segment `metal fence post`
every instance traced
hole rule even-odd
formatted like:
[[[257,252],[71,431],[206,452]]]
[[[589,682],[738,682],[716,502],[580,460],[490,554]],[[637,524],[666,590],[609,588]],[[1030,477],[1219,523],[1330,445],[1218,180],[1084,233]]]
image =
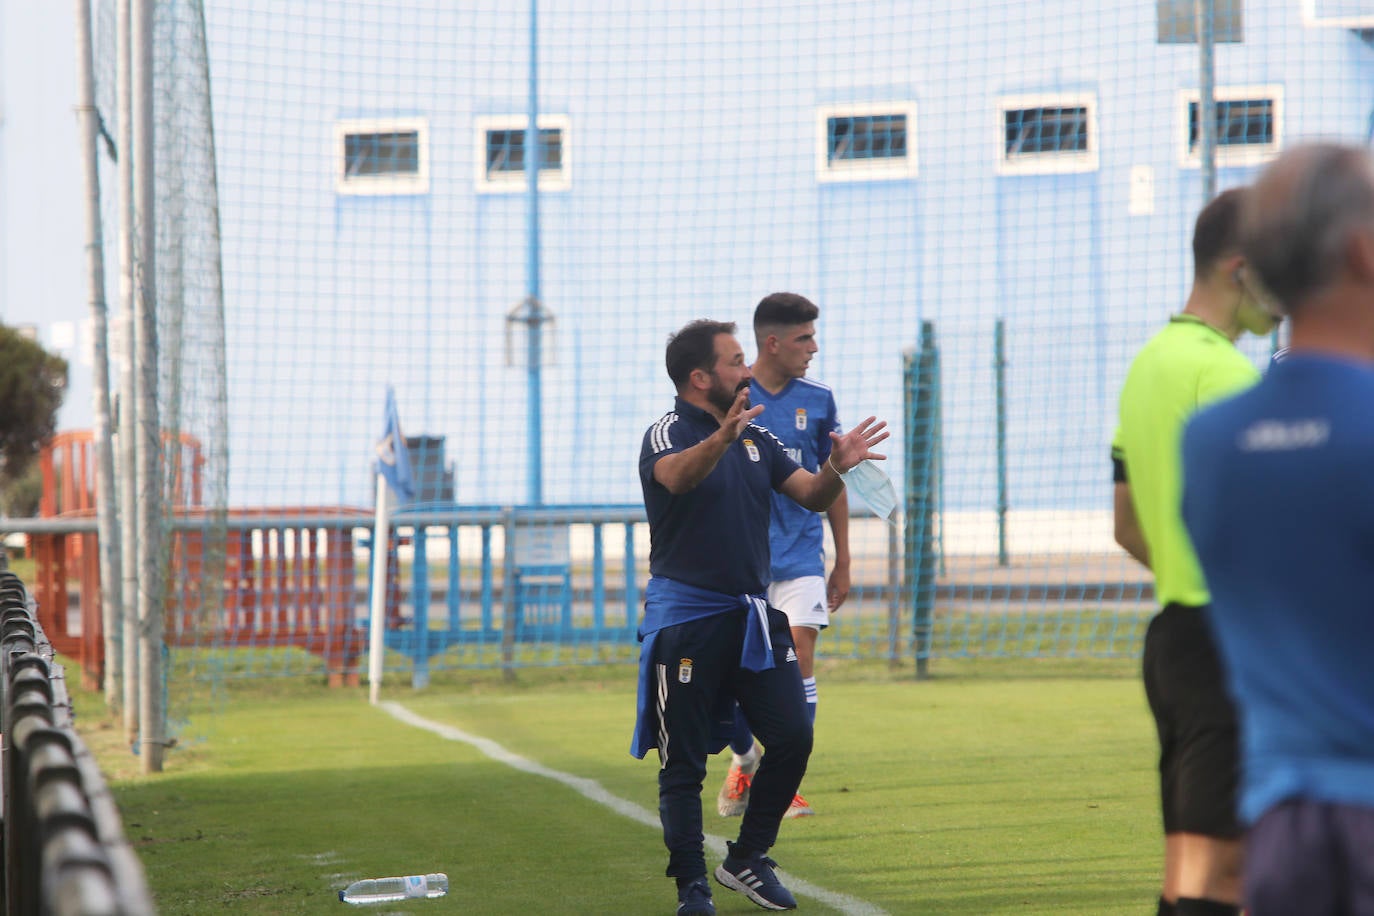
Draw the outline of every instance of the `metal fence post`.
[[[913,609],[913,642],[916,676],[920,680],[928,676],[935,589],[934,496],[935,481],[933,471],[936,455],[936,407],[939,398],[938,355],[933,322],[923,321],[919,351],[904,354],[904,418],[906,466],[905,495],[905,547],[906,577]]]
[[[997,318],[995,325],[995,344],[994,365],[996,389],[997,518],[998,540],[998,565],[1005,567],[1009,562],[1007,543],[1007,523],[1008,503],[1006,442],[1007,438],[1006,422],[1007,416],[1005,373],[1007,364],[1005,354],[1005,319]]]
[[[516,636],[518,605],[516,594],[515,511],[514,507],[505,507],[502,511],[504,540],[503,578],[502,595],[502,668],[505,681],[513,681],[515,677],[514,651]]]

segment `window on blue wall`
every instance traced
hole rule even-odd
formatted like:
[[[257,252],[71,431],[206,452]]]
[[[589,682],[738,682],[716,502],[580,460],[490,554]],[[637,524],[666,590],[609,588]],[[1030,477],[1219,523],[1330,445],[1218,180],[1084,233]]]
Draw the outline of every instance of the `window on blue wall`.
[[[526,118],[522,116],[478,118],[478,189],[487,192],[508,192],[526,189]],[[539,121],[539,140],[541,148],[539,186],[541,190],[566,190],[570,185],[569,150],[568,137],[570,122],[566,116],[540,116]]]
[[[376,175],[390,175],[413,176],[419,171],[419,136],[417,131],[392,131],[371,133],[348,133],[345,138],[345,173],[349,178]]]
[[[1157,0],[1157,41],[1161,44],[1197,44],[1195,0]],[[1243,0],[1213,0],[1213,40],[1217,43],[1239,43],[1243,41]]]
[[[486,143],[486,164],[488,179],[503,173],[523,172],[526,168],[524,151],[527,137],[524,129],[516,130],[492,130],[487,132]],[[539,141],[542,151],[539,169],[556,172],[561,168],[562,150],[561,130],[544,128],[539,130]]]
[[[904,160],[906,156],[907,120],[903,114],[884,114],[830,117],[827,121],[828,162],[833,166],[838,163],[868,160]]]
[[[427,123],[424,119],[406,118],[402,119],[357,119],[340,121],[335,124],[336,171],[335,182],[337,192],[341,194],[422,194],[428,191],[428,148]]]
[[[1243,100],[1218,100],[1215,104],[1216,142],[1218,146],[1251,146],[1255,145],[1272,146],[1274,142],[1274,101],[1270,99],[1247,99]],[[1195,148],[1200,141],[1201,119],[1201,105],[1195,101],[1189,104],[1189,148]]]
[[[915,104],[908,102],[896,103],[870,103],[826,107],[819,110],[817,116],[817,171],[819,179],[827,181],[853,181],[907,178],[916,176],[915,121]]]
[[[1002,97],[998,101],[998,174],[1055,174],[1096,170],[1098,165],[1094,95],[1081,93],[1065,94],[1060,93]]]
[[[1218,87],[1215,91],[1216,157],[1219,165],[1246,165],[1267,161],[1280,150],[1282,129],[1282,95],[1280,87]],[[1184,94],[1184,135],[1183,162],[1188,165],[1197,165],[1202,121],[1199,94],[1194,91]]]

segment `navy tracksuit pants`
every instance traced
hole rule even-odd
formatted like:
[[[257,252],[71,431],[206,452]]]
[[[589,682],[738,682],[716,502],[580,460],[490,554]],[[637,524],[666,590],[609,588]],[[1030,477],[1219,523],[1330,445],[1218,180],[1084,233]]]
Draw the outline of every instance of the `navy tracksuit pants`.
[[[734,611],[661,630],[656,638],[655,657],[660,762],[659,787],[660,816],[669,857],[667,876],[690,878],[706,874],[701,796],[708,757],[732,730],[733,718],[721,724],[714,720],[722,693],[735,697],[765,752],[754,778],[736,845],[761,854],[773,846],[783,817],[803,779],[812,746],[813,732],[787,616],[770,606],[768,613],[775,668],[754,673],[739,666],[747,610]]]

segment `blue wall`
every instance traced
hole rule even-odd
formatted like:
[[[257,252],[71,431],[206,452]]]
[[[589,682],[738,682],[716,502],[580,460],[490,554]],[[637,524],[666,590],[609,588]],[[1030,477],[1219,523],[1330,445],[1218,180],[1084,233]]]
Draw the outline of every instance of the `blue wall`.
[[[572,188],[542,195],[542,292],[557,318],[543,375],[546,503],[638,501],[635,462],[643,429],[672,404],[662,360],[665,335],[696,316],[740,321],[746,354],[754,350],[748,324],[756,300],[777,288],[807,293],[823,307],[815,376],[835,387],[844,418],[901,417],[901,351],[916,344],[922,319],[936,322],[944,367],[945,495],[951,508],[992,508],[995,501],[993,323],[1007,321],[1011,504],[1016,507],[1101,508],[1117,388],[1131,353],[1187,295],[1190,223],[1201,202],[1199,170],[1179,164],[1179,92],[1197,88],[1197,47],[1156,44],[1152,2],[818,2],[684,3],[681,8],[548,0],[540,3],[541,111],[571,118]],[[288,16],[277,3],[211,0],[207,12],[223,228],[229,368],[232,504],[370,503],[369,454],[380,427],[384,382],[394,382],[406,431],[447,436],[460,502],[523,502],[526,482],[524,339],[504,318],[526,294],[526,200],[523,194],[477,192],[475,118],[523,113],[527,102],[527,8],[522,4],[293,2]],[[1365,140],[1374,103],[1374,51],[1349,30],[1303,27],[1296,0],[1246,2],[1243,42],[1216,48],[1218,86],[1281,86],[1283,143],[1318,135]],[[1086,92],[1096,97],[1099,167],[1076,175],[998,176],[995,165],[999,95]],[[918,176],[895,181],[821,182],[815,171],[817,107],[866,101],[915,101]],[[430,190],[415,196],[340,196],[333,185],[333,127],[340,118],[417,116],[428,119]],[[1132,216],[1127,208],[1131,169],[1153,169],[1153,212]],[[1249,180],[1254,166],[1221,170],[1221,187]]]
[[[1130,353],[1186,295],[1190,222],[1201,202],[1199,170],[1179,164],[1179,91],[1197,88],[1197,48],[1156,44],[1153,3],[925,3],[809,4],[774,2],[649,12],[567,1],[541,3],[541,111],[571,118],[572,189],[542,195],[542,290],[557,319],[544,378],[545,501],[637,501],[634,461],[643,429],[671,403],[661,355],[666,334],[695,316],[740,320],[747,352],[753,352],[747,321],[759,296],[782,287],[808,293],[823,307],[816,375],[836,387],[844,416],[900,417],[900,356],[929,318],[944,345],[947,498],[951,508],[991,508],[994,490],[992,324],[1007,321],[1011,496],[1016,507],[1099,507],[1117,388]],[[367,502],[367,456],[381,407],[381,378],[395,382],[409,430],[449,436],[461,502],[519,502],[525,497],[523,337],[514,334],[509,365],[505,315],[525,295],[525,195],[476,192],[474,118],[523,112],[527,96],[524,10],[461,11],[415,3],[397,18],[338,15],[335,4],[299,4],[288,29],[274,11],[216,3],[209,12],[230,270],[229,323],[245,346],[231,348],[234,501],[283,500],[258,457],[285,435],[316,473],[293,480],[289,493],[326,501]],[[1279,85],[1284,95],[1283,140],[1317,134],[1363,138],[1370,115],[1371,50],[1349,31],[1302,28],[1296,2],[1246,3],[1244,43],[1217,47],[1217,85]],[[998,176],[994,168],[998,95],[1091,92],[1096,102],[1100,167],[1078,175]],[[829,183],[816,179],[816,107],[838,102],[916,101],[919,175],[908,180]],[[330,135],[335,118],[415,115],[430,121],[431,190],[419,197],[336,197],[331,184]],[[282,390],[282,377],[251,371],[259,360],[298,361],[309,344],[308,364],[284,376],[299,392],[270,421],[244,409]],[[1153,214],[1131,217],[1126,201],[1132,166],[1154,169]],[[281,170],[255,174],[260,140],[273,135]],[[1222,170],[1222,187],[1251,177],[1250,168]],[[263,312],[271,312],[283,332],[261,339]],[[270,72],[276,91],[253,89]]]

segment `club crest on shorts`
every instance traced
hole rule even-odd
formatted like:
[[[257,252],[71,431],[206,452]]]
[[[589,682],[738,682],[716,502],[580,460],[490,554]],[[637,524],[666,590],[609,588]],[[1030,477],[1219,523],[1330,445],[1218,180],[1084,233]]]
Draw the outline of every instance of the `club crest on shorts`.
[[[686,684],[690,683],[692,677],[693,661],[689,658],[680,659],[678,674],[679,683]]]
[[[807,429],[807,413],[805,408],[796,408],[794,421],[796,430],[803,430]]]
[[[751,461],[756,462],[760,462],[760,454],[756,445],[752,439],[746,438],[741,440]]]

